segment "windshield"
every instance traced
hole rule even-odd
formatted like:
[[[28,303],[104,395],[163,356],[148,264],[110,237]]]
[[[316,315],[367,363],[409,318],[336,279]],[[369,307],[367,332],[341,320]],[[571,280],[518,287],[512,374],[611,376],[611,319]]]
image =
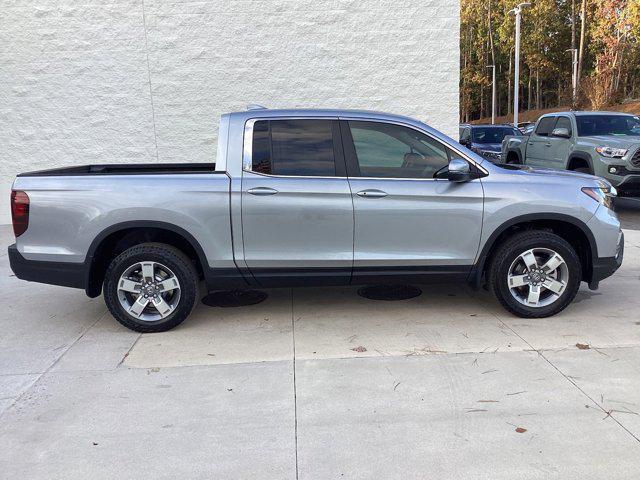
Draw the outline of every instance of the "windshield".
[[[474,143],[487,144],[492,144],[501,143],[505,136],[510,135],[520,135],[519,131],[510,127],[488,127],[484,128],[474,128],[472,134]]]
[[[626,136],[640,136],[640,119],[634,116],[626,115],[580,115],[576,117],[578,136],[584,137],[587,136],[607,135]]]

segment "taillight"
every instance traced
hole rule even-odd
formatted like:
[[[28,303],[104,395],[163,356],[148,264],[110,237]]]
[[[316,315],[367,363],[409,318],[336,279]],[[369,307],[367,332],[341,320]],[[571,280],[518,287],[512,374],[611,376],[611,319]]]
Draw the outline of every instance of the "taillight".
[[[28,229],[30,200],[26,192],[13,190],[11,193],[11,208],[13,228],[15,236],[17,237],[24,233]]]

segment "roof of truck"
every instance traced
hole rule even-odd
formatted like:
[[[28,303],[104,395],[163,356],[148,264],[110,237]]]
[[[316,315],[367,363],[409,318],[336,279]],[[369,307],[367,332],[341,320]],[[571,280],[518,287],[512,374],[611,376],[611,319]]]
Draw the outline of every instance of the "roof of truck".
[[[626,112],[604,111],[563,111],[559,112],[551,112],[547,114],[541,116],[562,115],[573,115],[577,116],[592,115],[615,115],[634,116],[634,115]]]
[[[298,116],[302,117],[313,116],[341,117],[386,118],[395,118],[413,122],[418,121],[410,117],[384,112],[371,110],[351,109],[279,109],[257,108],[254,107],[244,111],[231,112],[231,115],[252,117],[261,116]]]

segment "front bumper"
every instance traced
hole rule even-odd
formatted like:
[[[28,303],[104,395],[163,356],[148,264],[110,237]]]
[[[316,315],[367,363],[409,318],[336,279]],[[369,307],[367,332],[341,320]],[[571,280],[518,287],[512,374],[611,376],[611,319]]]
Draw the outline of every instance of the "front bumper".
[[[640,197],[640,174],[635,175],[628,175],[623,178],[621,182],[617,184],[613,183],[616,188],[618,192],[618,196],[623,197]]]
[[[616,256],[608,257],[598,258],[593,261],[591,278],[589,282],[589,288],[593,290],[597,289],[600,281],[613,275],[622,264],[624,253],[624,235],[621,231],[618,243]]]
[[[53,262],[31,260],[25,259],[18,250],[16,244],[8,246],[8,254],[10,266],[16,277],[23,280],[62,286],[85,289],[88,276],[88,268],[85,263]]]

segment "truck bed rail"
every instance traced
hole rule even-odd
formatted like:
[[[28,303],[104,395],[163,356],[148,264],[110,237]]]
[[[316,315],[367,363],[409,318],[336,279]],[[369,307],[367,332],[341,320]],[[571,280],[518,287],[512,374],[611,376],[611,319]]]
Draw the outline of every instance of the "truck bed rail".
[[[145,164],[101,164],[66,167],[21,173],[17,177],[63,176],[106,175],[167,174],[212,173],[225,173],[215,171],[215,163],[147,163]]]

